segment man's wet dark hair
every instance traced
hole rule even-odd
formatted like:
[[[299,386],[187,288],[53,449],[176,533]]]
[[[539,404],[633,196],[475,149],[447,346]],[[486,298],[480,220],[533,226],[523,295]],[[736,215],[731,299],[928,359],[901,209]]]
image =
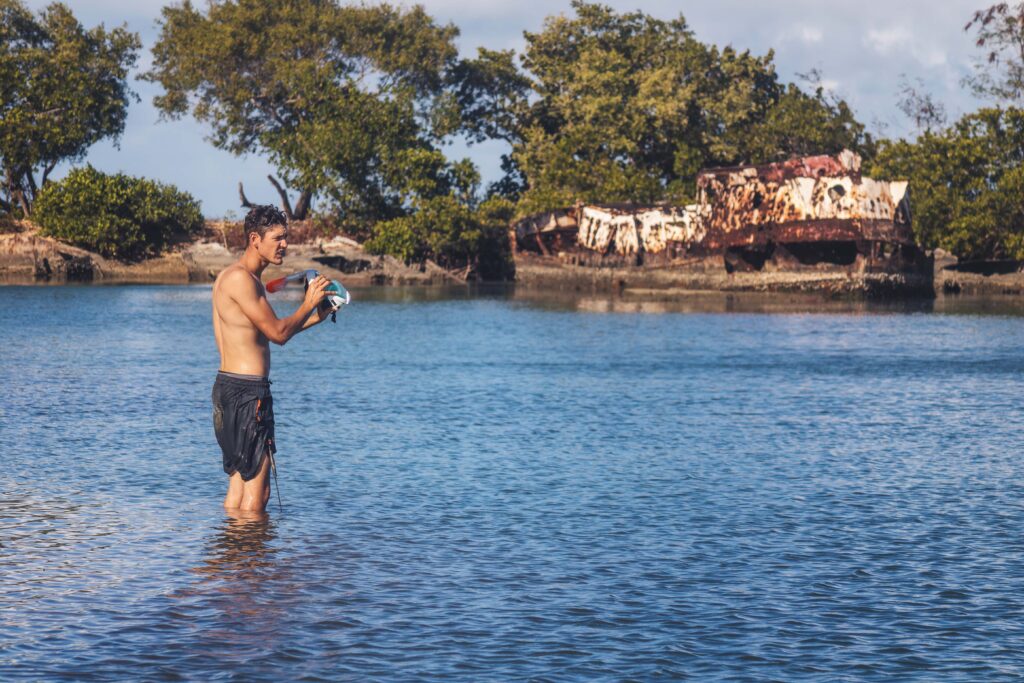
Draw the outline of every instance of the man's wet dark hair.
[[[262,239],[269,228],[276,226],[287,226],[287,220],[284,213],[272,205],[257,205],[252,207],[246,215],[244,222],[245,235],[247,240],[250,233],[255,233]]]

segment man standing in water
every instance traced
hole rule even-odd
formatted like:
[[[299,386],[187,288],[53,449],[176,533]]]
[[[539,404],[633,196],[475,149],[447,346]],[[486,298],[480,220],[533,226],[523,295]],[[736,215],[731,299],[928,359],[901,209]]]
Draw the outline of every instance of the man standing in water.
[[[287,248],[287,224],[285,216],[273,206],[256,206],[249,211],[244,222],[247,246],[241,258],[218,275],[213,287],[213,328],[221,359],[220,368],[212,392],[214,426],[217,440],[223,452],[223,469],[230,477],[224,507],[229,510],[263,511],[270,496],[269,470],[275,453],[273,404],[270,389],[270,342],[282,345],[299,332],[323,321],[334,309],[323,301],[330,281],[321,275],[310,282],[303,301],[292,315],[279,319],[269,304],[260,276],[268,264],[282,264]]]

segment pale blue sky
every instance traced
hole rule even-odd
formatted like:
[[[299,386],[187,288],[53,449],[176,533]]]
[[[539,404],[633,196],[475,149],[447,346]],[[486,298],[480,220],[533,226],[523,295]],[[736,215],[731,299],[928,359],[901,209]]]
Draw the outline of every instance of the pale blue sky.
[[[828,87],[850,103],[860,120],[891,135],[909,135],[911,126],[896,108],[901,73],[921,81],[954,119],[980,105],[959,83],[977,56],[971,38],[961,30],[975,9],[991,4],[991,0],[839,0],[707,1],[685,0],[616,0],[606,3],[622,11],[640,10],[665,19],[683,14],[700,40],[761,54],[774,47],[778,72],[787,81],[812,68],[819,68]],[[264,176],[274,170],[259,156],[236,157],[214,148],[204,140],[207,130],[189,118],[173,122],[160,121],[150,102],[158,90],[153,85],[133,80],[132,87],[143,100],[131,106],[120,148],[102,142],[91,149],[86,161],[106,172],[120,171],[172,183],[199,199],[207,217],[218,217],[230,211],[239,213],[236,184],[243,181],[251,201],[272,202],[278,198]],[[571,12],[569,1],[508,0],[429,0],[422,3],[438,21],[455,23],[461,30],[458,47],[465,54],[473,54],[479,45],[495,48],[522,48],[524,30],[538,31],[546,15]],[[144,46],[139,65],[143,71],[149,63],[148,50],[156,39],[155,23],[165,2],[158,0],[71,0],[67,3],[87,27],[102,22],[109,27],[125,23],[141,36]],[[468,147],[458,142],[447,148],[448,156],[473,158],[487,182],[500,176],[499,156],[506,147],[497,142]],[[45,0],[27,0],[30,7],[37,10],[48,4]]]

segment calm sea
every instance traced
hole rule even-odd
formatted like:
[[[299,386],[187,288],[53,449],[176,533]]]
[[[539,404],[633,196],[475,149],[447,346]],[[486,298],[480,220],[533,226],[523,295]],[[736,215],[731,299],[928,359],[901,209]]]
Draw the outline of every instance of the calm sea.
[[[0,680],[155,680],[550,681],[691,680],[1018,680],[1024,676],[1024,319],[1021,305],[960,300],[884,308],[780,304],[778,299],[719,297],[672,304],[415,291],[363,291],[342,315],[273,351],[280,496],[264,520],[229,519],[219,505],[226,485],[211,425],[210,390],[217,366],[207,287],[124,287],[0,287]]]

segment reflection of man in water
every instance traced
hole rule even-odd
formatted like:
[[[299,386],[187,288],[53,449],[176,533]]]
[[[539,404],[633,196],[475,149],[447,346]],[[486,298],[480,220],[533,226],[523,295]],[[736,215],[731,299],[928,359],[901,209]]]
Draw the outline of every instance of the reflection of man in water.
[[[223,526],[211,539],[202,568],[198,567],[195,571],[206,574],[211,578],[222,576],[236,581],[252,573],[252,579],[257,578],[257,569],[274,566],[273,557],[275,551],[270,544],[276,536],[270,517],[267,513],[242,510],[227,510],[227,518]]]
[[[240,578],[258,578],[258,570],[273,567],[275,550],[271,544],[276,535],[272,521],[266,512],[256,512],[231,509],[227,511],[227,518],[223,527],[210,540],[203,566],[194,571],[214,578],[219,576],[228,577],[237,583]]]
[[[212,396],[215,432],[223,453],[223,469],[230,477],[224,508],[263,511],[270,496],[268,473],[275,453],[273,404],[270,389],[270,341],[282,345],[299,332],[323,321],[333,311],[327,304],[321,305],[329,280],[320,275],[310,282],[304,300],[292,315],[279,319],[269,304],[260,276],[269,264],[281,265],[286,252],[288,232],[285,216],[273,206],[257,206],[250,210],[244,221],[247,246],[241,258],[218,275],[213,287],[213,327],[221,361]]]
[[[274,546],[277,535],[273,521],[267,513],[227,509],[227,520],[208,538],[202,564],[191,570],[201,578],[198,582],[176,593],[176,597],[189,599],[192,605],[212,612],[205,625],[230,645],[237,646],[243,652],[251,648],[273,648],[273,641],[280,636],[279,624],[287,617],[288,601],[265,600],[269,584],[273,584],[274,595],[279,598],[291,592],[295,586],[288,573],[288,567],[277,558],[278,549]],[[216,655],[228,662],[236,661],[241,653],[224,651]]]

